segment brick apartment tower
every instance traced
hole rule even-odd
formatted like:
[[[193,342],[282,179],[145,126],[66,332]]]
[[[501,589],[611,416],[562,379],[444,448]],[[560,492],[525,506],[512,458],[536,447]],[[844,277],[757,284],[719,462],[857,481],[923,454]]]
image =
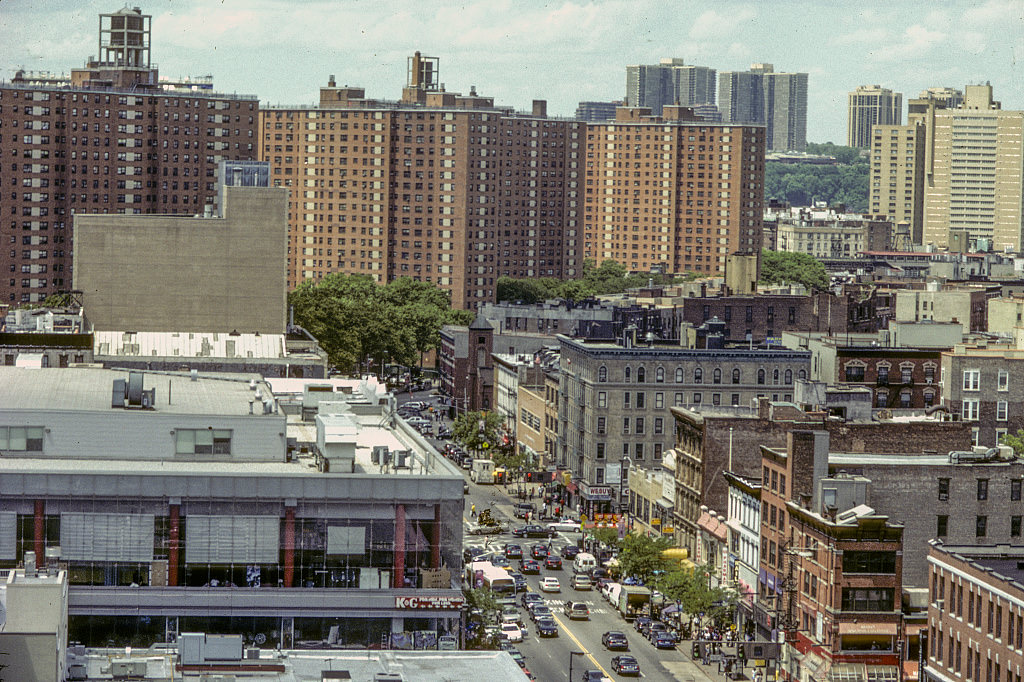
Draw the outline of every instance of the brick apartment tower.
[[[99,59],[90,58],[85,67],[72,70],[70,77],[18,72],[12,81],[0,83],[0,215],[0,240],[9,247],[0,251],[0,303],[34,302],[71,288],[73,215],[79,213],[200,214],[215,200],[216,166],[221,159],[256,159],[257,97],[213,94],[208,80],[176,85],[159,81],[157,67],[150,62],[151,17],[132,7],[100,15]]]
[[[652,117],[648,108],[619,108],[616,121],[586,126],[586,170],[584,232],[584,256],[600,262],[612,258],[634,271],[660,270],[667,273],[696,272],[709,275],[724,274],[727,256],[734,253],[759,253],[762,239],[765,127],[752,125],[713,124],[693,119],[688,108],[665,105],[661,117]]]
[[[472,308],[495,299],[495,282],[499,276],[571,278],[580,275],[583,242],[577,214],[581,200],[579,157],[585,123],[547,118],[545,101],[534,101],[531,113],[517,113],[506,107],[496,107],[492,98],[447,92],[439,81],[438,59],[417,54],[409,58],[407,82],[399,102],[367,99],[363,88],[338,86],[332,75],[316,107],[274,107],[260,111],[260,159],[270,162],[272,185],[290,188],[288,279],[290,287],[334,273],[367,274],[382,283],[404,276],[435,283],[451,293],[453,307]]]

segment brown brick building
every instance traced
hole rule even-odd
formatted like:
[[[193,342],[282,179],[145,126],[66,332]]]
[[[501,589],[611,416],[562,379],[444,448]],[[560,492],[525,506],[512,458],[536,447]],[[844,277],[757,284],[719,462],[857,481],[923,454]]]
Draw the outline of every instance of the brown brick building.
[[[0,301],[17,303],[39,301],[56,292],[71,289],[73,215],[77,213],[201,214],[216,196],[216,167],[221,159],[255,159],[258,104],[255,96],[220,95],[208,90],[164,89],[149,58],[149,17],[129,8],[101,16],[100,59],[72,71],[71,79],[42,78],[19,71],[12,81],[0,83],[0,213],[0,241],[10,246],[0,251]],[[135,47],[123,48],[124,30]]]
[[[334,272],[369,274],[379,283],[405,276],[434,283],[451,292],[454,307],[471,308],[495,299],[495,281],[499,276],[571,278],[578,275],[583,256],[577,216],[580,200],[577,159],[584,128],[582,122],[547,118],[545,102],[536,100],[530,113],[517,113],[473,92],[466,96],[446,92],[437,80],[437,59],[416,55],[410,59],[409,81],[399,102],[367,99],[362,88],[338,87],[333,79],[320,92],[319,107],[272,108],[261,113],[260,158],[270,162],[273,185],[292,188],[288,274],[290,287]]]
[[[659,117],[652,117],[646,108],[618,108],[616,121],[586,126],[586,174],[584,228],[584,255],[599,262],[612,258],[634,271],[692,272],[723,274],[729,253],[759,253],[762,241],[763,187],[765,139],[764,127],[714,124],[694,120],[689,109],[669,105]]]
[[[937,540],[932,542],[928,557],[930,568],[929,594],[926,665],[919,679],[930,682],[952,682],[956,680],[1011,682],[1019,678],[1024,667],[1024,547],[1003,545],[984,547],[968,545],[946,545]]]

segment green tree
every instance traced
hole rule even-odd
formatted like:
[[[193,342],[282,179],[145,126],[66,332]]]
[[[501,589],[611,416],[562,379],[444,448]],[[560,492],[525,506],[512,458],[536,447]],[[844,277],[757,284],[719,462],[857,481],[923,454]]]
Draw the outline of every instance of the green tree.
[[[606,527],[594,528],[591,532],[592,537],[598,542],[609,547],[619,547],[621,543],[618,535],[618,531],[616,528]]]
[[[474,451],[483,452],[489,455],[491,450],[495,449],[500,437],[503,420],[497,412],[477,412],[466,412],[458,416],[452,427],[453,438],[468,451]]]
[[[829,283],[829,277],[823,265],[809,254],[762,250],[761,271],[761,281],[768,284],[797,283],[814,290],[827,290]]]
[[[843,204],[848,211],[863,212],[868,210],[868,203],[870,166],[868,157],[861,155],[861,150],[827,143],[816,144],[808,143],[807,152],[836,157],[836,164],[785,163],[768,161],[765,165],[765,198],[784,200],[794,206],[810,206],[816,201],[824,201],[832,205]]]
[[[669,571],[656,577],[654,586],[670,600],[678,602],[685,613],[703,615],[719,622],[735,608],[737,597],[735,591],[720,587],[710,587],[710,578],[715,575],[714,567],[704,565],[689,569],[680,568]]]
[[[620,573],[624,576],[632,576],[638,578],[645,584],[650,584],[654,576],[663,572],[670,566],[670,562],[661,555],[664,551],[672,546],[671,538],[665,537],[651,538],[645,535],[630,533],[622,540],[618,557]]]
[[[1019,429],[1016,433],[1012,434],[1008,433],[1003,435],[998,442],[1001,444],[1011,446],[1016,457],[1024,457],[1024,429]]]

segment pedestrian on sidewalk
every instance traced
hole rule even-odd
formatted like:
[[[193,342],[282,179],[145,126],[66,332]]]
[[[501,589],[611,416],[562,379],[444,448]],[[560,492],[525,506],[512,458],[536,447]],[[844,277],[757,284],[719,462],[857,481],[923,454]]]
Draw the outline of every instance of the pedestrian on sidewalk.
[[[471,505],[471,517],[474,518],[476,517],[476,507],[475,503]]]

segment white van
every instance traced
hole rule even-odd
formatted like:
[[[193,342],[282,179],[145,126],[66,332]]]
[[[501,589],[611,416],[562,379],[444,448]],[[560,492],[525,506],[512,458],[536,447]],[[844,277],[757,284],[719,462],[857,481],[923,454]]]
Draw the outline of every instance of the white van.
[[[573,569],[574,573],[587,573],[591,570],[597,567],[597,561],[593,554],[587,553],[579,553],[576,557],[573,563]]]

